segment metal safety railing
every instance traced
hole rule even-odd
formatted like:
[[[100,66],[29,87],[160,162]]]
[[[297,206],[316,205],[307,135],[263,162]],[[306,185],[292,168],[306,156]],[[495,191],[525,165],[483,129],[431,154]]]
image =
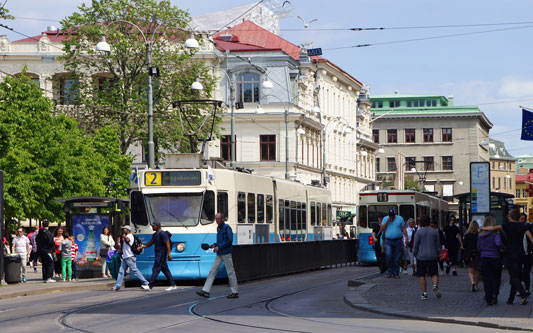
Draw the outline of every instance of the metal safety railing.
[[[336,240],[305,242],[271,243],[261,244],[239,245],[233,246],[233,253],[232,255],[237,277],[239,281],[243,281],[264,278],[286,274],[295,273],[346,264],[352,264],[356,262],[357,258],[357,241],[354,239]]]

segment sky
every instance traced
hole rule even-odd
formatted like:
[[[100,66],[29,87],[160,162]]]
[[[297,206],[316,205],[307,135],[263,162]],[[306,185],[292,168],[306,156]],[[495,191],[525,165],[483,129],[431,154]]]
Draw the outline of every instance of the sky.
[[[449,0],[445,1],[427,0],[332,0],[328,1],[308,0],[289,0],[294,14],[280,20],[281,36],[291,42],[298,45],[304,42],[313,42],[313,47],[323,48],[323,56],[339,66],[369,87],[371,95],[391,94],[396,91],[402,94],[426,94],[448,96],[453,94],[455,105],[478,105],[494,125],[490,137],[503,141],[513,156],[533,154],[533,143],[520,140],[521,116],[520,106],[533,108],[533,6],[532,0],[509,0],[503,1],[483,0]],[[6,7],[16,19],[4,23],[21,33],[34,36],[46,30],[46,26],[51,24],[61,26],[58,21],[76,11],[77,6],[91,1],[73,0],[7,0]],[[195,16],[257,2],[248,0],[170,0],[173,4]],[[7,34],[10,40],[25,38],[0,27],[0,34]],[[303,25],[297,15],[308,21],[316,19],[305,31]],[[382,30],[350,31],[349,28],[386,28]],[[349,47],[359,44],[373,44],[368,47]],[[442,38],[431,38],[448,35],[457,36]],[[416,41],[404,42],[412,39],[424,39]]]

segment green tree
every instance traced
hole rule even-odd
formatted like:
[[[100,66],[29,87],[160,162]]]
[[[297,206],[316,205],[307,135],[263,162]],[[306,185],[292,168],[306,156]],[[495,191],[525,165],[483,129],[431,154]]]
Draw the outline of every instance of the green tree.
[[[4,181],[5,201],[4,214],[6,220],[31,218],[41,220],[60,221],[64,219],[63,206],[55,200],[62,198],[76,196],[99,196],[125,194],[123,189],[127,188],[131,158],[120,153],[118,138],[109,128],[102,129],[92,137],[87,136],[80,130],[76,121],[63,115],[55,116],[51,114],[52,102],[44,96],[38,86],[22,73],[19,77],[7,77],[0,85],[0,169],[4,170]],[[114,180],[112,187],[110,179]]]
[[[189,13],[174,6],[167,0],[123,0],[119,1],[93,0],[90,6],[83,4],[78,7],[78,11],[62,21],[63,30],[67,35],[64,45],[65,54],[62,58],[66,69],[78,80],[78,95],[71,101],[73,105],[63,109],[80,122],[83,129],[89,132],[110,125],[117,129],[122,151],[124,154],[132,144],[140,142],[146,144],[148,136],[147,129],[147,79],[148,73],[146,60],[147,46],[146,42],[150,42],[152,53],[152,67],[157,67],[161,73],[159,77],[153,76],[154,132],[156,151],[188,151],[190,145],[183,135],[178,111],[170,108],[171,102],[179,100],[208,98],[213,90],[215,81],[202,61],[193,59],[193,53],[183,47],[182,43],[188,36],[187,25],[190,20]],[[201,123],[204,118],[200,109],[196,107],[187,110],[187,117],[195,124]],[[111,52],[96,52],[95,45],[105,36],[111,48]],[[201,93],[192,94],[190,86],[198,77],[205,88]],[[138,29],[124,20],[136,25]],[[191,130],[185,126],[185,131]],[[221,120],[217,116],[217,123]],[[199,133],[200,137],[206,133]]]
[[[407,189],[413,189],[417,191],[420,191],[420,183],[419,181],[414,179],[414,177],[405,177],[404,182],[404,188]]]

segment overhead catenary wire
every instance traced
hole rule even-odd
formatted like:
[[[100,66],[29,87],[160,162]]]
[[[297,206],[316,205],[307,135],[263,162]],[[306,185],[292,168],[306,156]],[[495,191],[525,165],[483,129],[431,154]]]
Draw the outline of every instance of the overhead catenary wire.
[[[380,42],[374,43],[360,44],[349,46],[338,47],[330,48],[323,49],[328,51],[339,50],[374,46],[395,44],[412,42],[430,40],[448,38],[464,36],[480,34],[484,34],[512,30],[532,28],[533,25],[527,25],[525,26],[497,29],[471,32],[451,34],[445,35],[425,37],[418,38],[406,39],[394,41]]]

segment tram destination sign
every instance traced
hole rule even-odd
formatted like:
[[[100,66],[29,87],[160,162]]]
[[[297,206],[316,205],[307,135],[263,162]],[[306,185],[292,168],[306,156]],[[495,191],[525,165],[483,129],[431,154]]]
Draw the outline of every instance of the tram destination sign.
[[[471,200],[471,210],[472,214],[486,214],[490,213],[490,167],[489,162],[470,162],[470,178],[471,182],[470,186]]]
[[[154,171],[152,172],[145,172],[145,186],[194,186],[201,185],[201,171]]]

